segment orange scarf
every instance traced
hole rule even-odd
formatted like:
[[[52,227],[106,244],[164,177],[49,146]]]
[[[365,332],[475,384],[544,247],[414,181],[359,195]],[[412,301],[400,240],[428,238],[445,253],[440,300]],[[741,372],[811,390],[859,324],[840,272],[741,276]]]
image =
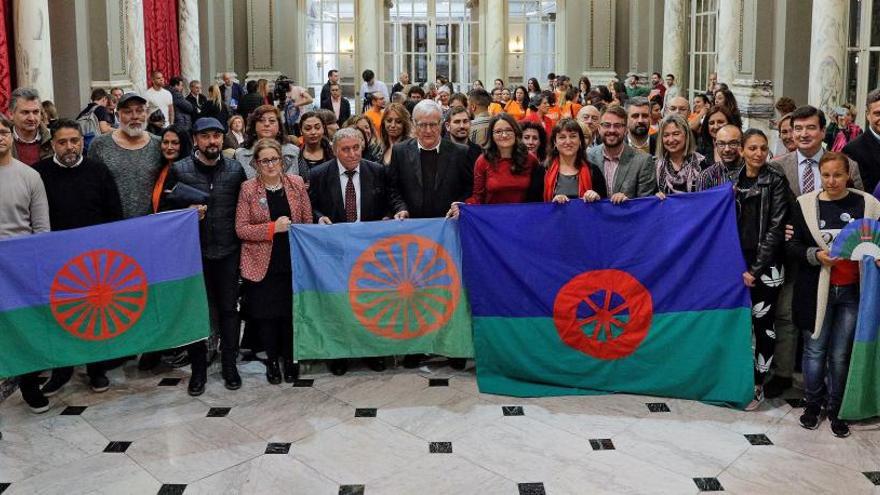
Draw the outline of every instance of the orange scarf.
[[[158,213],[159,204],[161,196],[163,192],[163,187],[171,166],[170,164],[163,167],[155,184],[153,190],[152,195],[152,199],[153,213]]]
[[[544,201],[547,202],[551,201],[555,195],[555,191],[558,179],[559,171],[559,158],[552,161],[545,175],[544,182]],[[583,197],[586,192],[592,189],[592,180],[590,170],[588,164],[583,164],[578,170],[578,193],[579,197]]]

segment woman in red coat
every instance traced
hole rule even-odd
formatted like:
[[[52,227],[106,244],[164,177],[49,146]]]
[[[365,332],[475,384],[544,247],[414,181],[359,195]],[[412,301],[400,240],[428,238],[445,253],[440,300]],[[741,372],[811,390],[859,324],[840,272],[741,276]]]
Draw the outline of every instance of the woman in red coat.
[[[236,212],[236,233],[242,241],[241,262],[241,275],[244,280],[244,297],[248,300],[249,310],[267,353],[267,380],[272,384],[281,383],[282,373],[279,364],[279,355],[284,361],[283,379],[290,384],[298,377],[298,366],[293,362],[292,295],[290,248],[287,233],[292,223],[312,223],[312,210],[303,180],[298,176],[283,174],[282,148],[275,139],[260,139],[254,146],[254,160],[257,176],[242,185]]]

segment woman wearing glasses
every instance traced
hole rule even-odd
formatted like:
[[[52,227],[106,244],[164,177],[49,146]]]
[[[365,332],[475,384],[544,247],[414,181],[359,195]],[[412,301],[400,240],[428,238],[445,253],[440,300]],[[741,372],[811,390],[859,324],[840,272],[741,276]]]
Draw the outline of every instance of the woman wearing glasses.
[[[503,113],[495,116],[489,121],[488,132],[490,137],[484,152],[476,161],[474,171],[474,182],[473,195],[467,202],[473,204],[520,203],[540,200],[534,193],[535,182],[540,180],[540,169],[537,159],[529,153],[523,141],[521,128],[510,115]]]
[[[244,280],[243,292],[248,304],[250,320],[256,328],[267,355],[266,374],[269,384],[279,384],[282,380],[282,371],[279,365],[279,356],[283,361],[283,379],[290,384],[298,377],[298,369],[292,357],[292,294],[290,250],[287,231],[292,223],[312,223],[312,210],[302,177],[283,173],[283,147],[273,138],[262,138],[253,147],[253,160],[256,176],[242,184],[236,211],[236,233],[242,241],[241,256],[241,275]]]
[[[298,163],[300,149],[287,141],[287,135],[281,122],[281,115],[279,110],[273,106],[263,105],[253,111],[248,121],[244,145],[235,152],[235,159],[241,163],[248,178],[254,178],[258,172],[252,162],[254,158],[254,146],[257,141],[267,138],[276,140],[281,147],[284,164],[283,173],[301,175]]]

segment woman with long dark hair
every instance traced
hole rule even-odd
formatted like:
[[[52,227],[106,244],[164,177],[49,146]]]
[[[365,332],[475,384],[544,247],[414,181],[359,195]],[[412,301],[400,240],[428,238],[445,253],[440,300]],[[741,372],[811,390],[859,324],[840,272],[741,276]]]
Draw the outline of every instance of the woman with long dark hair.
[[[529,153],[522,139],[522,131],[518,123],[509,115],[503,113],[493,117],[490,121],[488,127],[489,140],[483,153],[476,161],[474,169],[474,181],[473,196],[466,202],[474,204],[520,203],[538,199],[530,196],[536,171],[540,168],[536,157]],[[540,171],[537,176],[540,181]]]
[[[731,118],[729,123],[741,128],[742,128],[742,119],[738,105],[735,97],[731,91],[725,87],[723,87],[715,91],[713,105],[726,108],[730,114]]]
[[[708,110],[701,126],[699,135],[697,138],[697,152],[704,156],[711,163],[717,162],[720,158],[716,155],[715,146],[715,140],[718,130],[728,124],[733,124],[733,117],[728,109],[723,106],[713,106]]]
[[[303,140],[303,144],[299,159],[299,166],[307,181],[308,171],[321,164],[334,158],[334,155],[329,141],[326,137],[324,126],[324,122],[319,114],[315,111],[310,111],[303,114],[300,120],[299,124]]]
[[[567,118],[562,120],[554,127],[550,140],[550,149],[543,184],[543,198],[544,202],[565,203],[572,199],[580,199],[590,202],[607,197],[606,182],[602,171],[588,161],[586,152],[588,145],[581,126],[575,119]]]
[[[532,98],[536,95],[540,94],[542,90],[539,83],[537,79],[533,77],[528,79],[526,89],[527,87],[528,97]]]
[[[545,129],[542,124],[532,121],[520,121],[522,132],[522,139],[528,151],[535,156],[540,165],[544,163],[547,155],[548,141],[548,137]]]
[[[281,147],[284,162],[283,173],[288,174],[301,175],[306,182],[308,180],[307,171],[300,168],[298,164],[300,155],[300,149],[294,145],[288,142],[285,128],[283,124],[280,111],[276,107],[269,105],[261,105],[250,114],[245,135],[245,144],[235,152],[235,159],[240,162],[248,179],[256,176],[257,171],[251,162],[254,156],[253,147],[258,140],[265,138],[275,139]]]

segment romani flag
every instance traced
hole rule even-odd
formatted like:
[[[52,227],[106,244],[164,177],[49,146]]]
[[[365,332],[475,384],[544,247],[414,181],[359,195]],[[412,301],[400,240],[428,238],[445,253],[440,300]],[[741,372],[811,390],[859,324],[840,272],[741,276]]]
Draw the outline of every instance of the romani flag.
[[[197,211],[184,210],[83,228],[0,240],[0,377],[13,376],[32,371],[99,361],[145,352],[171,348],[205,338],[210,330],[199,243]]]
[[[880,416],[880,343],[877,338],[880,333],[880,269],[875,265],[873,257],[867,256],[861,263],[862,277],[858,319],[854,339],[846,388],[839,416],[844,419],[857,420]]]
[[[329,225],[292,225],[290,233],[294,296],[294,345],[296,359],[345,358],[428,353],[454,357],[473,357],[470,315],[466,296],[462,287],[460,242],[456,222],[442,219],[410,219],[402,221],[383,221]]]
[[[615,206],[606,201],[593,203],[464,206],[460,219],[464,275],[472,308],[478,384],[481,392],[519,396],[542,396],[622,392],[692,399],[744,407],[753,396],[750,297],[741,277],[745,267],[736,227],[734,198],[729,186],[700,193],[634,200]]]

